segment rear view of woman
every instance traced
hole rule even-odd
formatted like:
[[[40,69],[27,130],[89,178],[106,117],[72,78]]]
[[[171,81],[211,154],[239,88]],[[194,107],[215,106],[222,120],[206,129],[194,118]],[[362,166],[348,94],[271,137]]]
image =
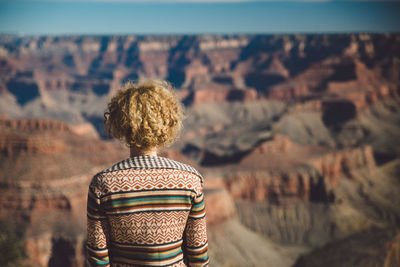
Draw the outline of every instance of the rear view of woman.
[[[208,266],[208,248],[206,228],[204,198],[202,190],[203,179],[200,173],[191,166],[156,155],[159,149],[172,143],[180,131],[182,119],[182,108],[171,86],[165,82],[154,81],[141,84],[128,83],[110,101],[105,117],[105,128],[109,134],[125,142],[130,146],[130,157],[100,172],[94,176],[89,187],[87,209],[87,262],[89,266]]]

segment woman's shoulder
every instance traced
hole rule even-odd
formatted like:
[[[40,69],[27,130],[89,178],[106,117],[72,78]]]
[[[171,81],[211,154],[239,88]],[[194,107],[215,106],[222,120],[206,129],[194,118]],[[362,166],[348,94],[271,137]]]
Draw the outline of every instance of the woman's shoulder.
[[[185,189],[193,192],[197,194],[201,193],[203,189],[203,176],[191,165],[182,163],[168,158],[157,156],[149,156],[147,155],[128,158],[114,164],[110,167],[99,172],[93,178],[91,184],[92,191],[97,191],[96,195],[103,196],[116,192],[123,191],[134,191],[158,189]]]
[[[147,155],[141,155],[139,156],[131,157],[123,160],[114,164],[110,167],[99,172],[94,176],[102,176],[116,172],[120,171],[129,170],[137,170],[168,169],[172,169],[190,173],[193,174],[199,178],[203,185],[204,179],[201,174],[197,169],[190,165],[168,158],[159,156]]]

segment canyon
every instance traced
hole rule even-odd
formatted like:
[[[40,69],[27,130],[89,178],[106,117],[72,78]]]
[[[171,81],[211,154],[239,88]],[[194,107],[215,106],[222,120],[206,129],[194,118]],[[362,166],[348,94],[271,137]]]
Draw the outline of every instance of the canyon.
[[[173,84],[186,109],[186,118],[180,140],[160,154],[195,166],[204,175],[210,251],[213,266],[397,266],[399,253],[400,197],[400,34],[359,34],[299,35],[231,35],[165,36],[26,36],[0,35],[0,221],[18,229],[25,257],[20,262],[29,262],[35,266],[83,266],[86,219],[85,214],[88,182],[96,172],[128,156],[128,149],[121,144],[106,137],[102,128],[104,110],[109,99],[124,82],[129,80],[166,79]]]

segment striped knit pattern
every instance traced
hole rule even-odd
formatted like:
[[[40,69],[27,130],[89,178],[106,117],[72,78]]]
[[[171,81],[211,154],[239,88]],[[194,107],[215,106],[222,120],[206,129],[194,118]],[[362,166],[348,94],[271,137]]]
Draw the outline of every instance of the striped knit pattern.
[[[144,156],[140,156],[129,158],[115,164],[111,167],[100,172],[101,173],[105,173],[119,170],[130,169],[174,169],[187,171],[195,174],[200,177],[202,184],[203,182],[203,178],[201,174],[195,169],[192,166],[178,162],[173,160],[158,156],[142,155]]]
[[[190,166],[166,158],[155,156],[138,156],[120,162],[94,176],[89,187],[87,213],[88,222],[87,243],[87,257],[89,266],[208,266],[208,246],[206,228],[204,198],[202,191],[203,178],[195,169]]]

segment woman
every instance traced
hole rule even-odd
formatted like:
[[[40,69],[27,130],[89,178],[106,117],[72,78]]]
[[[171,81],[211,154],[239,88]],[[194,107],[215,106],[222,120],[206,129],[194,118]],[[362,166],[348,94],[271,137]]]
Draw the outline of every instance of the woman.
[[[208,247],[206,229],[204,198],[202,191],[202,176],[193,167],[156,155],[159,149],[172,143],[180,131],[183,116],[181,105],[169,83],[153,81],[141,84],[128,83],[111,100],[105,115],[105,128],[108,134],[125,142],[130,148],[130,157],[100,172],[94,176],[89,187],[87,211],[87,261],[89,266],[206,266],[208,262]]]

